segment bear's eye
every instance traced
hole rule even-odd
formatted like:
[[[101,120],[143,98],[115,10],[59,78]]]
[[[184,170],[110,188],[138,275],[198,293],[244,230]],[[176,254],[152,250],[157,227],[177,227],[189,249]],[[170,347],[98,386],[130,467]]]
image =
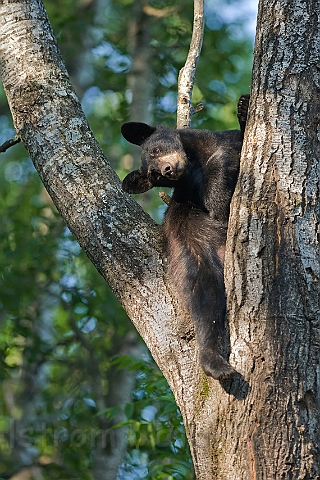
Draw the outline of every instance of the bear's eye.
[[[155,147],[152,151],[152,155],[155,156],[159,155],[161,153],[161,149],[157,147]]]

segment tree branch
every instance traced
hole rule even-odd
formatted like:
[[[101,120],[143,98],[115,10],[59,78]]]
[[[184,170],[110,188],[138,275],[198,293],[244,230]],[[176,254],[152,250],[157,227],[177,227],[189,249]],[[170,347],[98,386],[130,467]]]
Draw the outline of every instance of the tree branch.
[[[169,205],[171,198],[166,192],[160,192],[158,193],[159,197],[163,200],[162,201],[168,205]]]
[[[16,134],[13,138],[3,143],[0,147],[0,152],[3,153],[11,147],[15,145],[21,141],[21,138],[17,135]]]
[[[190,127],[191,123],[191,117],[193,113],[192,106],[192,93],[196,68],[202,47],[204,28],[204,0],[194,0],[194,15],[193,30],[190,48],[184,67],[180,71],[178,81],[178,94],[177,117],[177,128],[183,128]],[[194,111],[199,111],[195,107]]]
[[[203,382],[203,376],[199,364],[195,339],[187,334],[192,328],[191,321],[176,300],[174,287],[166,279],[162,254],[162,231],[133,199],[122,190],[119,179],[110,166],[93,136],[71,84],[41,0],[18,1],[3,0],[0,4],[0,73],[11,111],[16,131],[21,138],[47,190],[64,220],[83,249],[110,286],[124,307],[168,381],[183,415],[192,451],[198,428],[197,411],[200,407],[199,391]],[[209,437],[202,454],[204,459],[209,457],[210,442]]]

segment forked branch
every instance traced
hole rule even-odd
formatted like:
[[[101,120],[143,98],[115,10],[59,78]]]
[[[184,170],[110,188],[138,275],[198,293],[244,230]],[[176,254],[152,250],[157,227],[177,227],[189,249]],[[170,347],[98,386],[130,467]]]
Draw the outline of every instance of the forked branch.
[[[177,117],[177,128],[191,127],[191,117],[193,112],[192,105],[192,93],[194,82],[194,78],[197,64],[200,54],[202,46],[204,30],[204,0],[194,0],[194,16],[192,37],[190,47],[185,65],[180,71],[178,81],[178,94]]]

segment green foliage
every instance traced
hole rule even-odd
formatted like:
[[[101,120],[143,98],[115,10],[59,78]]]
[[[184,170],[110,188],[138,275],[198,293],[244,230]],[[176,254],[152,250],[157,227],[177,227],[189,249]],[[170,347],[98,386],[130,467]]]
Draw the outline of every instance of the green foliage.
[[[45,479],[92,478],[91,470],[101,429],[101,417],[107,418],[107,436],[115,429],[128,424],[128,450],[122,469],[124,473],[141,471],[142,466],[147,478],[160,478],[164,472],[172,472],[173,478],[189,478],[179,474],[184,464],[191,465],[181,417],[167,383],[150,359],[140,360],[118,354],[129,333],[135,335],[132,326],[109,289],[85,256],[62,222],[28,159],[23,160],[24,148],[20,146],[4,155],[0,168],[1,207],[0,212],[0,291],[1,311],[0,356],[3,387],[0,392],[0,475],[14,472],[16,467],[24,466],[17,460],[23,453],[29,461],[41,461],[45,466],[43,474]],[[112,369],[137,372],[137,383],[132,400],[122,409],[127,421],[113,424],[121,408],[112,404],[104,411],[98,411],[97,389],[101,389],[106,400],[112,384]],[[152,407],[156,413],[151,421],[145,418],[145,412]],[[8,395],[13,399],[8,404]]]
[[[128,434],[128,450],[120,471],[120,478],[125,478],[128,473],[135,472],[136,478],[152,479],[171,478],[185,480],[193,478],[191,459],[180,412],[177,407],[172,393],[166,381],[155,365],[148,359],[140,361],[127,357],[119,357],[114,361],[120,368],[132,368],[138,371],[136,388],[133,393],[133,401],[125,406],[126,421],[113,427],[117,428],[124,425],[129,427]]]
[[[95,455],[103,431],[107,443],[115,432],[127,427],[127,451],[119,472],[118,480],[157,479],[193,479],[191,460],[181,416],[167,383],[147,354],[134,357],[124,351],[132,340],[138,347],[140,341],[123,310],[64,225],[42,185],[23,146],[19,144],[0,157],[0,360],[0,475],[6,478],[24,466],[34,463],[41,464],[43,479],[93,479]],[[133,11],[133,0],[109,2],[103,14],[97,18],[93,2],[82,0],[45,0],[45,4],[70,74],[82,99],[83,106],[95,135],[121,179],[132,167],[130,147],[120,136],[120,125],[127,120],[130,107],[130,93],[126,82],[131,63],[128,27]],[[223,23],[215,13],[207,23],[203,50],[197,71],[194,92],[194,103],[203,102],[206,108],[194,117],[194,127],[221,129],[237,127],[235,114],[237,98],[249,90],[252,46],[245,36],[239,34],[239,25]],[[151,35],[151,60],[153,95],[150,101],[155,124],[175,125],[175,108],[178,70],[183,66],[189,47],[193,12],[192,1],[152,0],[149,5],[158,9],[172,8],[171,14],[147,19]],[[131,400],[122,406],[111,401],[111,393],[122,375],[136,375],[136,381]],[[0,87],[0,144],[14,135],[3,91]],[[154,192],[141,196],[142,206],[160,222],[165,206]],[[84,86],[78,81],[83,48],[89,57],[91,80]]]

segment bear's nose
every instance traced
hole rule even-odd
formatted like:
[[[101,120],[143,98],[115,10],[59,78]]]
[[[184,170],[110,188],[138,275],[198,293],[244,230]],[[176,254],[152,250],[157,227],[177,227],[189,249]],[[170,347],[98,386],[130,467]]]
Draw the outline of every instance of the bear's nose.
[[[172,166],[170,164],[166,164],[161,167],[161,175],[163,176],[170,177],[172,175],[173,171]]]

